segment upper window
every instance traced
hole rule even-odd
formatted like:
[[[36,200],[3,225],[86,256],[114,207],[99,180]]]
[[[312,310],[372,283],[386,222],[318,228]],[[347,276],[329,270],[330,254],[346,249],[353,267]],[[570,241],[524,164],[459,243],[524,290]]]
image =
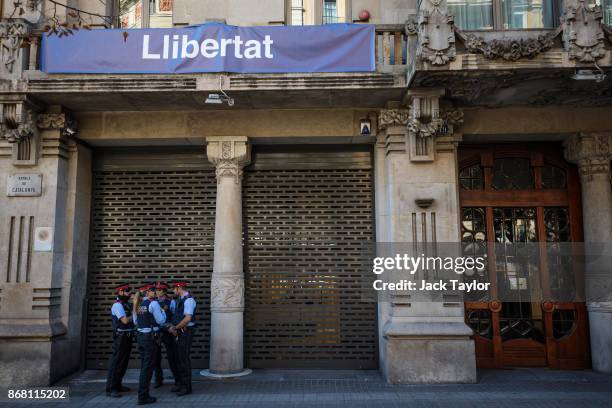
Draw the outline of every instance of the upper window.
[[[603,15],[603,19],[604,23],[608,25],[612,25],[612,0],[595,0],[594,3],[602,7]]]
[[[449,13],[455,16],[455,24],[460,28],[466,30],[507,30],[552,28],[558,25],[560,7],[558,7],[562,0],[448,0]]]
[[[322,24],[343,23],[351,20],[347,17],[349,14],[347,4],[348,0],[288,0],[288,6],[287,21],[288,25],[307,25]]]
[[[118,11],[120,28],[167,28],[172,27],[172,0],[119,0],[119,9]]]

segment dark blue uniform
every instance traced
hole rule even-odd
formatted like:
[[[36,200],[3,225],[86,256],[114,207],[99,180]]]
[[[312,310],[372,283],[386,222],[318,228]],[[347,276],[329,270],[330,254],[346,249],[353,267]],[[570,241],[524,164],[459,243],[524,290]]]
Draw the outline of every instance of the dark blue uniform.
[[[113,338],[112,355],[109,363],[106,386],[107,395],[113,392],[119,392],[123,389],[122,380],[126,372],[131,352],[134,332],[135,328],[131,318],[132,310],[132,305],[126,301],[124,301],[118,298],[111,309],[112,319]],[[126,324],[122,322],[118,315],[127,317],[130,321]]]
[[[191,320],[188,324],[179,334],[176,344],[178,383],[182,390],[188,393],[192,392],[191,364],[190,353],[196,322],[196,303],[189,293],[179,299],[173,300],[172,309],[172,324],[176,326],[182,321],[186,314],[192,315]]]
[[[154,402],[154,399],[150,397],[149,392],[150,381],[153,373],[153,368],[159,363],[155,360],[159,355],[160,341],[159,332],[161,324],[165,323],[165,316],[161,310],[157,301],[152,301],[147,298],[142,301],[137,310],[136,319],[136,325],[138,333],[137,339],[141,361],[141,368],[139,380],[138,399],[139,403]]]
[[[165,349],[169,367],[173,375],[176,385],[178,385],[178,380],[176,356],[176,338],[166,330],[162,330],[161,335],[161,342]],[[157,364],[154,369],[155,379],[155,384],[158,386],[163,383],[163,371],[161,365],[161,346],[158,350],[158,355],[156,358]],[[172,322],[172,313],[170,309],[171,300],[165,295],[162,299],[158,298],[159,305],[166,315],[166,322]]]

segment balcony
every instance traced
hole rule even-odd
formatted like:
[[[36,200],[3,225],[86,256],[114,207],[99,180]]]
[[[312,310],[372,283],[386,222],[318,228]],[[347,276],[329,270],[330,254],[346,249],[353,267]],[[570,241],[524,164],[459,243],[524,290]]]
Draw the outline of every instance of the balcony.
[[[0,91],[8,93],[15,92],[29,95],[47,104],[60,104],[74,110],[171,110],[211,108],[202,102],[208,93],[217,92],[221,89],[234,97],[237,105],[232,109],[249,108],[269,108],[356,107],[373,108],[382,107],[389,100],[399,100],[406,85],[407,55],[407,43],[403,25],[382,25],[376,27],[376,71],[359,73],[312,73],[256,74],[213,73],[165,75],[151,74],[57,74],[49,75],[39,70],[39,47],[41,35],[23,23],[19,30],[13,29],[14,37],[31,38],[27,47],[14,50],[14,62],[11,67],[5,66],[2,76],[11,80],[0,82]],[[2,39],[5,44],[11,38],[6,34]],[[228,107],[217,105],[214,109],[223,109]],[[9,22],[1,22],[7,27]]]
[[[611,46],[612,30],[602,22],[601,8],[573,0],[566,1],[561,24],[553,29],[465,31],[456,27],[445,0],[438,2],[423,0],[419,6],[418,15],[406,24],[408,36],[408,54],[415,56],[409,60],[407,80],[409,88],[444,88],[448,97],[458,105],[470,106],[548,105],[552,104],[599,105],[612,103],[612,79],[608,72],[612,66]]]

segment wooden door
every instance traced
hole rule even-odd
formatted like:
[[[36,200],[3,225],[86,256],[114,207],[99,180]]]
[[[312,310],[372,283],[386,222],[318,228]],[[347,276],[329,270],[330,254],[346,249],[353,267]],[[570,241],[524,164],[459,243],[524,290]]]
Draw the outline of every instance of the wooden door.
[[[491,282],[492,289],[487,297],[466,299],[465,306],[466,321],[475,331],[476,354],[478,367],[535,366],[568,369],[588,368],[590,363],[586,307],[581,296],[584,279],[582,272],[578,266],[551,252],[554,243],[582,241],[579,177],[575,167],[564,161],[560,144],[489,145],[485,148],[470,146],[461,147],[459,157],[462,242],[476,255],[479,251],[488,258],[488,267],[483,279]],[[535,252],[531,260],[528,253],[522,253],[524,263],[516,263],[515,246],[506,246],[502,243],[525,244]],[[556,289],[572,290],[569,301],[554,301]],[[510,283],[513,295],[512,302],[501,302],[499,292],[508,293]],[[540,272],[531,274],[532,269]]]

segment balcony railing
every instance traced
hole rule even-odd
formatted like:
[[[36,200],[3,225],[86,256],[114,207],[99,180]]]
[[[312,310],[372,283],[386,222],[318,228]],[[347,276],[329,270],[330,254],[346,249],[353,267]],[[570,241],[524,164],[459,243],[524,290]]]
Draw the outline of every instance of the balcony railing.
[[[379,71],[387,71],[394,70],[394,67],[402,66],[406,66],[407,62],[407,41],[403,25],[392,24],[394,25],[376,25],[376,58],[377,66]]]

